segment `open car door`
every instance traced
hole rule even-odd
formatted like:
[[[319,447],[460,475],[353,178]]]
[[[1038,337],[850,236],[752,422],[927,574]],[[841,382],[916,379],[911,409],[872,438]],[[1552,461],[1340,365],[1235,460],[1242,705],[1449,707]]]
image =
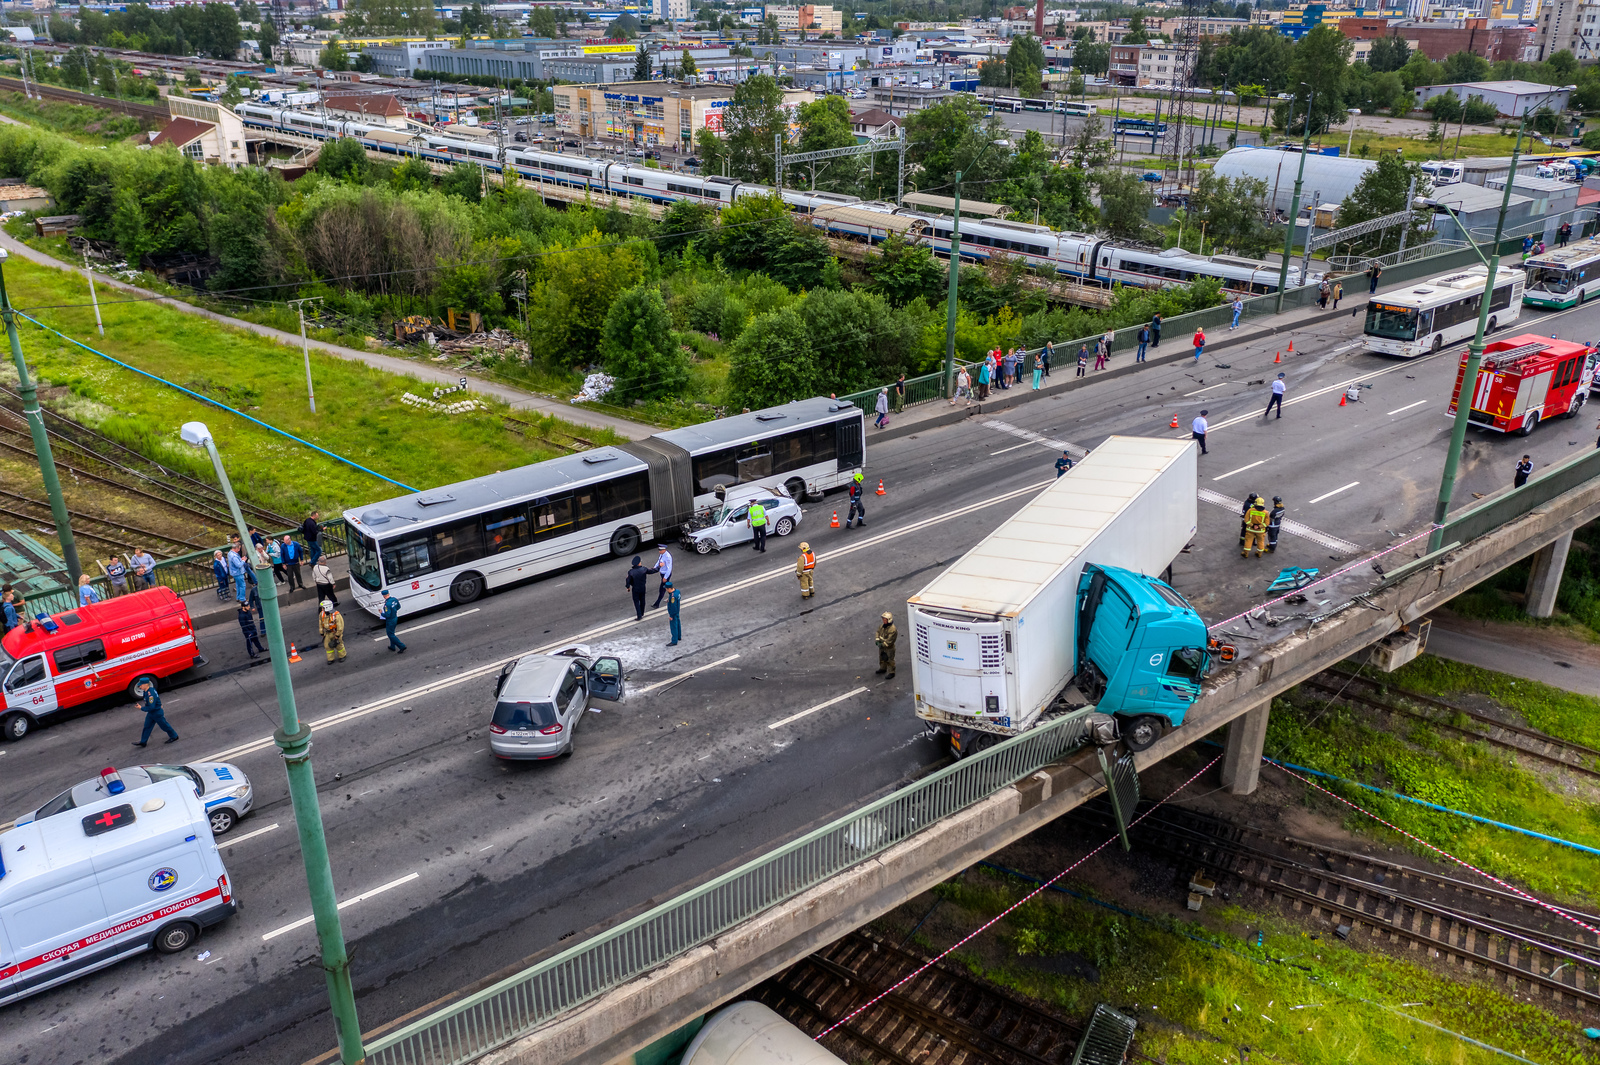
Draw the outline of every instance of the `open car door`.
[[[592,698],[614,701],[620,700],[624,693],[623,669],[618,658],[612,657],[601,657],[596,659],[588,671],[589,683],[589,693]]]

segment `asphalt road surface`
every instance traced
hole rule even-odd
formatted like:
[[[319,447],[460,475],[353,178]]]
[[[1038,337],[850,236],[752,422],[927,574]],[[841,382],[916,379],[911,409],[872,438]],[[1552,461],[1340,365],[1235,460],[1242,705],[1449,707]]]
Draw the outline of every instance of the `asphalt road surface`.
[[[942,763],[910,709],[909,638],[901,637],[897,678],[874,676],[876,615],[893,610],[1050,481],[1059,446],[1092,447],[1111,433],[1183,436],[1201,405],[1211,410],[1210,454],[1200,460],[1202,499],[1196,543],[1175,562],[1173,582],[1214,622],[1255,601],[1281,565],[1325,566],[1390,546],[1430,517],[1450,424],[1445,412],[1455,361],[1451,353],[1404,363],[1360,351],[1359,316],[1294,334],[1295,351],[1272,363],[1286,336],[1092,385],[1084,390],[868,447],[868,484],[886,481],[887,496],[869,495],[865,529],[829,529],[838,496],[807,504],[801,528],[760,555],[746,548],[706,557],[676,552],[685,641],[668,649],[664,609],[635,622],[623,581],[627,560],[596,563],[503,591],[471,605],[406,619],[407,654],[389,654],[376,621],[350,607],[349,660],[327,666],[315,637],[311,596],[297,592],[284,621],[304,660],[292,667],[302,716],[316,728],[314,763],[340,899],[367,896],[343,909],[364,1028],[373,1027],[780,841]],[[270,739],[277,717],[269,668],[247,665],[231,619],[200,633],[216,674],[164,698],[181,742],[150,748],[145,760],[228,759],[254,780],[258,808],[222,839],[242,911],[180,956],[145,955],[0,1011],[0,1038],[27,1064],[301,1062],[334,1045],[310,911],[281,763]],[[486,749],[494,679],[510,658],[579,641],[621,658],[628,672],[628,697],[585,716],[572,758],[538,765],[499,763]],[[0,749],[0,810],[20,814],[107,765],[131,764],[139,714],[126,704],[60,724]],[[1525,450],[1542,466],[1594,445],[1588,412],[1544,425],[1527,439],[1470,434],[1456,500],[1505,487]],[[1276,557],[1244,560],[1237,555],[1237,501],[1248,491],[1283,496],[1302,534],[1285,534]],[[1525,319],[1514,329],[1579,337],[1600,333],[1600,308]],[[801,539],[817,549],[817,599],[801,601],[792,568]],[[1261,419],[1272,372],[1289,375],[1283,418]],[[1339,391],[1353,379],[1368,385],[1358,403],[1340,408]],[[1188,342],[1168,333],[1163,351]]]

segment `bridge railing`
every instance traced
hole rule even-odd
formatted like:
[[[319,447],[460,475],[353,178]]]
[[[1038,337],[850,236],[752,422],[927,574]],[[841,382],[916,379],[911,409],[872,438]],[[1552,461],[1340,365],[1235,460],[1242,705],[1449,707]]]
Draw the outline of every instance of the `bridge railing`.
[[[459,1065],[525,1035],[545,1023],[857,865],[1066,756],[1086,741],[1089,707],[1052,720],[917,781],[504,980],[368,1043],[366,1060],[373,1065]]]

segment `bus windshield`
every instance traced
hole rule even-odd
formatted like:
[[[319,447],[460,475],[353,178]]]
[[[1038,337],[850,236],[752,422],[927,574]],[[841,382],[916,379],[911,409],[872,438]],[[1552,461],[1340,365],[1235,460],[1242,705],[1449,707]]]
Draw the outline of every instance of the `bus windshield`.
[[[376,546],[372,538],[364,535],[347,523],[345,528],[351,579],[372,591],[379,591],[382,586]]]
[[[1368,335],[1397,340],[1414,340],[1417,335],[1419,313],[1417,309],[1373,303],[1369,304],[1364,331]]]
[[[1570,289],[1573,279],[1571,272],[1561,267],[1536,267],[1528,271],[1526,286],[1527,291],[1541,291],[1564,294]]]

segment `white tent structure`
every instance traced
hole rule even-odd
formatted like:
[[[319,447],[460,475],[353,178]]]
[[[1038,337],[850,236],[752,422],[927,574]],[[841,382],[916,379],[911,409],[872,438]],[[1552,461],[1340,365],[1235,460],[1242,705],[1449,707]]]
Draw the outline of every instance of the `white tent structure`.
[[[1243,177],[1265,180],[1268,204],[1285,215],[1289,211],[1301,158],[1301,152],[1270,148],[1245,146],[1231,149],[1218,158],[1214,166],[1214,174],[1231,179]],[[1305,167],[1301,206],[1306,209],[1315,203],[1340,203],[1352,193],[1363,176],[1377,164],[1369,161],[1309,153],[1305,158]]]

